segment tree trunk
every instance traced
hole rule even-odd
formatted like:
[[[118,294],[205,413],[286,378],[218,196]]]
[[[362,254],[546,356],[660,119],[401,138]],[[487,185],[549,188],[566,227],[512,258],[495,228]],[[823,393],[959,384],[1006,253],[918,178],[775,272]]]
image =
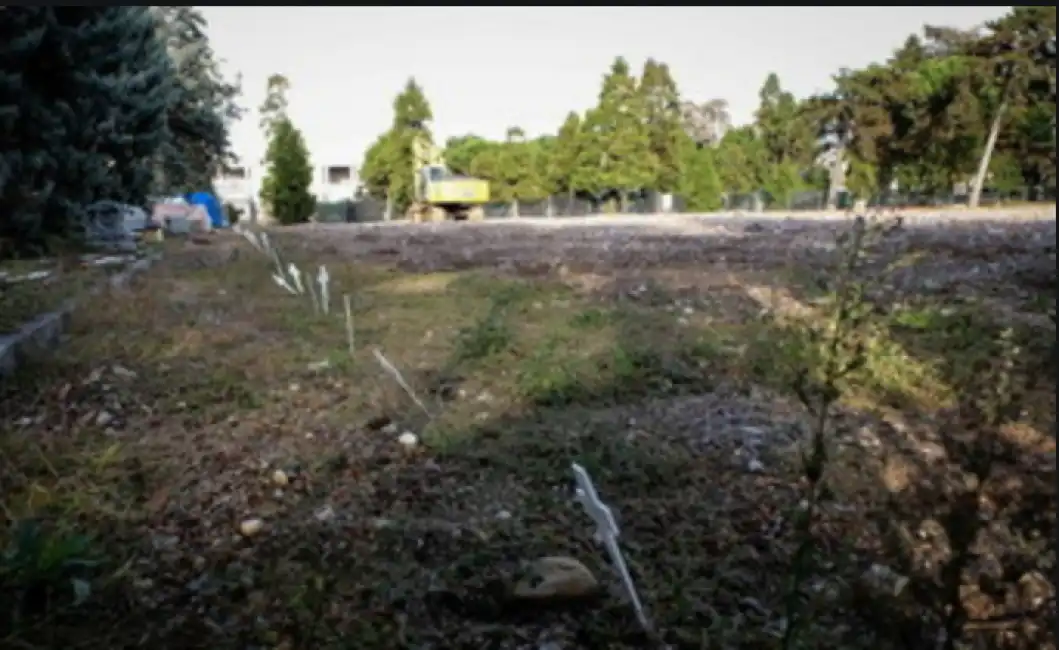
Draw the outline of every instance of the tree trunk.
[[[512,207],[511,216],[514,218],[520,218],[520,210],[519,201],[516,197],[512,200],[511,209]]]
[[[628,197],[627,193],[623,191],[619,193],[619,209],[620,213],[624,214],[628,212]]]
[[[384,221],[389,221],[392,219],[393,203],[391,196],[387,196],[385,205],[384,214]]]
[[[1006,99],[1001,102],[994,117],[988,137],[982,155],[977,172],[973,180],[971,191],[968,200],[968,207],[973,208],[978,207],[986,175],[987,175],[990,162],[998,138],[1002,120],[1007,104]]]
[[[548,218],[552,218],[555,216],[554,213],[553,196],[549,195],[546,200],[546,215]]]

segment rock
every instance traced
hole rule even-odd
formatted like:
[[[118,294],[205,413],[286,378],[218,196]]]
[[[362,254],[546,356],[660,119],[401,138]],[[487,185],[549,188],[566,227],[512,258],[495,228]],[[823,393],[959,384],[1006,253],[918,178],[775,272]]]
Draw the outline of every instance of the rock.
[[[389,435],[395,435],[398,431],[398,426],[394,423],[391,422],[384,425],[381,429],[382,433]]]
[[[862,576],[862,578],[868,586],[877,591],[886,593],[894,597],[898,596],[902,593],[909,583],[909,578],[898,573],[889,567],[879,564],[872,564],[869,568]]]
[[[105,411],[100,411],[96,417],[96,424],[101,427],[105,427],[112,422],[114,418],[109,412]]]
[[[152,547],[157,551],[169,551],[174,549],[179,545],[180,539],[177,535],[152,535],[151,540]]]
[[[280,486],[285,486],[289,484],[289,478],[286,472],[281,469],[277,469],[271,474],[271,479],[274,484]]]
[[[113,374],[119,377],[127,379],[132,379],[137,376],[135,372],[123,367],[119,365],[114,365],[111,369]]]
[[[581,598],[591,596],[599,591],[599,583],[590,570],[576,559],[560,556],[552,556],[538,559],[529,565],[524,576],[514,586],[511,593],[514,598],[528,600],[540,600]]]
[[[250,518],[241,522],[239,526],[239,533],[245,537],[253,537],[260,533],[264,528],[265,524],[263,520],[258,518]]]
[[[317,510],[314,514],[314,518],[321,523],[330,521],[335,518],[335,513],[333,509],[330,505],[325,505]]]
[[[398,441],[403,447],[410,448],[416,446],[418,443],[418,437],[414,433],[406,431],[399,436]]]

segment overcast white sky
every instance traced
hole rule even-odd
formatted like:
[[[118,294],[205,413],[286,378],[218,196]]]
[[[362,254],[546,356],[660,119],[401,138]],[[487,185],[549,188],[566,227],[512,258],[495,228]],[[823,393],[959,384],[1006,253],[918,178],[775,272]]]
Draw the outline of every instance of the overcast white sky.
[[[434,133],[441,138],[470,132],[499,139],[509,126],[521,126],[529,136],[555,131],[568,111],[586,109],[595,102],[603,75],[616,55],[622,55],[637,72],[648,56],[669,64],[684,97],[696,101],[725,98],[737,123],[749,121],[757,102],[757,92],[770,70],[778,74],[785,88],[801,96],[828,89],[831,75],[842,67],[856,67],[883,59],[909,35],[928,23],[969,27],[1003,14],[1008,7],[314,7],[244,7],[201,7],[210,24],[211,43],[230,71],[243,73],[244,105],[254,110],[235,127],[236,152],[254,166],[264,152],[256,111],[263,97],[266,79],[272,72],[286,75],[291,83],[291,115],[306,137],[316,165],[359,164],[365,149],[390,124],[392,99],[411,75],[421,83],[434,110]]]

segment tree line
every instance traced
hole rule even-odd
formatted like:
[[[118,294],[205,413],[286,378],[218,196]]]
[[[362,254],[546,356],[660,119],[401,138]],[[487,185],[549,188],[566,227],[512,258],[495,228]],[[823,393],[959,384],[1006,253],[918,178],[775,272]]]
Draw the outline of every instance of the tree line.
[[[1025,187],[1055,186],[1055,7],[1016,7],[975,31],[929,26],[907,38],[885,62],[836,73],[832,92],[801,99],[784,89],[778,76],[770,73],[759,91],[759,104],[751,124],[733,127],[724,100],[698,102],[682,97],[666,63],[648,59],[637,77],[623,58],[617,57],[603,78],[596,105],[583,112],[571,111],[555,133],[530,139],[515,125],[500,142],[472,134],[449,138],[444,144],[444,157],[452,172],[488,179],[495,200],[517,204],[557,195],[580,196],[621,209],[630,197],[648,192],[681,194],[692,211],[720,209],[725,196],[759,192],[780,205],[800,191],[825,191],[832,206],[843,190],[859,198],[885,197],[889,192],[950,193],[959,183],[970,185],[970,202],[976,205],[984,185],[1003,192]],[[394,122],[366,151],[360,173],[366,192],[402,211],[411,202],[413,138],[430,135],[431,108],[422,88],[412,78],[394,101]]]
[[[144,206],[154,194],[209,189],[218,172],[232,160],[228,134],[230,121],[239,118],[239,85],[224,79],[206,35],[204,18],[195,7],[26,7],[5,7],[0,12],[0,255],[45,251],[84,236],[85,207],[103,199]]]

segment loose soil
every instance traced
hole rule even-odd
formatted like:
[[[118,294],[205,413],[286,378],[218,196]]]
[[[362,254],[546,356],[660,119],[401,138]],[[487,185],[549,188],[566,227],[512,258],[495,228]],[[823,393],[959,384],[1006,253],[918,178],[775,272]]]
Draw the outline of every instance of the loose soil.
[[[907,229],[868,255],[869,299],[878,301],[865,368],[852,377],[829,432],[828,492],[809,545],[796,531],[806,492],[800,456],[810,421],[795,393],[799,372],[816,358],[804,327],[826,320],[836,224],[708,222],[690,219],[656,224],[314,226],[271,233],[284,259],[313,274],[325,264],[331,276],[330,315],[315,314],[310,300],[277,287],[270,260],[233,233],[172,250],[153,272],[75,312],[70,340],[55,354],[2,387],[0,402],[0,502],[13,549],[19,521],[36,521],[41,535],[30,568],[9,558],[0,564],[1,628],[1,648],[438,648],[778,648],[795,611],[804,647],[897,650],[936,640],[947,602],[938,573],[959,545],[949,513],[973,494],[979,528],[953,597],[966,609],[964,647],[1055,648],[1052,534],[1055,519],[1054,364],[1055,224],[1010,222]],[[583,511],[573,500],[571,461],[587,468],[622,527],[622,545],[656,633],[643,635]],[[546,606],[511,601],[505,590],[525,562],[552,554],[584,562],[606,586],[602,599]],[[967,396],[1001,359],[998,334],[1006,327],[1021,348],[1012,375],[1038,377],[1017,420],[989,432],[970,430]],[[378,364],[375,350],[398,368],[428,413]],[[972,463],[983,439],[998,459],[980,479]],[[355,328],[351,355],[341,296],[348,294]],[[789,593],[794,571],[806,573],[798,595]]]

